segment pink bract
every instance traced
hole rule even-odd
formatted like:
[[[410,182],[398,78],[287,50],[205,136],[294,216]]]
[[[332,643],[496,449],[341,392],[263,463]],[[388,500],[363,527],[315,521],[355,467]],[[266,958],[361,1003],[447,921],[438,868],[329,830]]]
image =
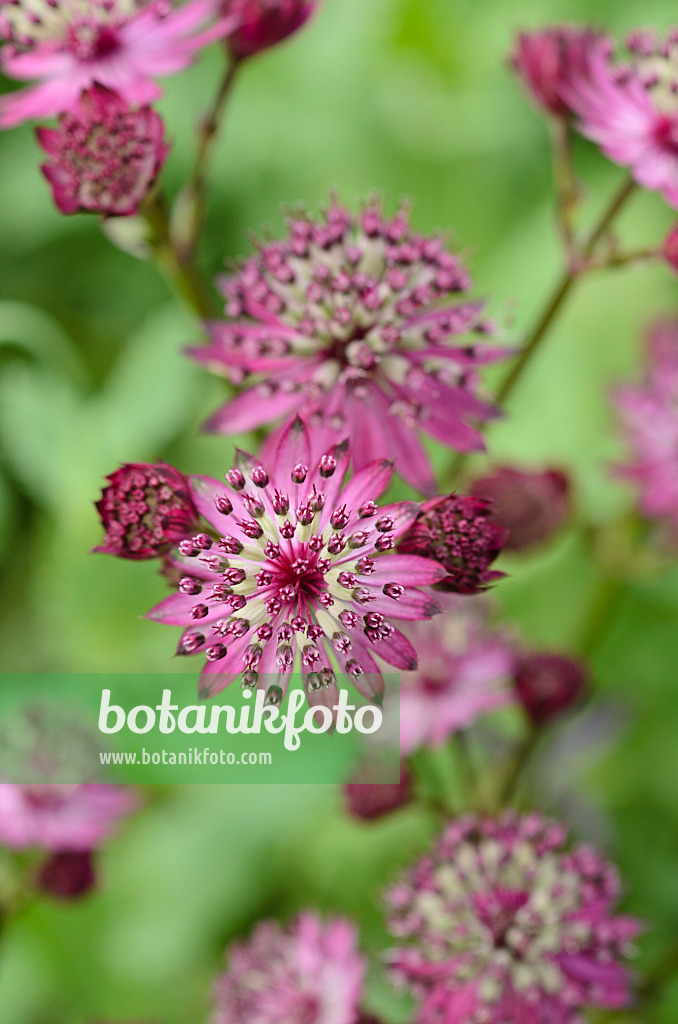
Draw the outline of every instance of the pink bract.
[[[509,811],[496,820],[465,816],[448,825],[431,854],[424,857],[387,894],[390,931],[402,943],[389,955],[395,980],[407,986],[419,1000],[417,1024],[583,1024],[582,1010],[588,1007],[621,1008],[630,1002],[630,977],[624,961],[640,928],[638,920],[614,915],[621,888],[616,870],[587,845],[568,851],[566,828],[535,813],[520,816]]]
[[[214,40],[225,36],[239,24],[237,16],[220,14],[218,0],[190,0],[181,6],[166,0],[91,0],[75,3],[69,0],[0,0],[0,32],[5,41],[0,52],[0,67],[9,78],[32,81],[36,83],[0,99],[0,127],[10,127],[31,119],[46,118],[75,109],[81,93],[96,84],[117,92],[128,104],[147,104],[162,95],[156,79],[183,70],[191,61],[196,51]]]
[[[487,625],[487,602],[484,598],[453,597],[444,599],[443,614],[429,622],[413,623],[404,630],[419,654],[417,671],[401,676],[400,705],[401,753],[409,754],[423,746],[439,746],[454,732],[468,727],[483,714],[512,702],[510,680],[515,660],[515,652],[508,637]]]
[[[350,922],[338,917],[324,921],[314,912],[305,912],[285,930],[275,922],[261,922],[247,941],[233,944],[229,952],[227,969],[217,982],[215,990],[215,1009],[211,1024],[242,1024],[249,1021],[258,1024],[356,1024],[360,1017],[359,1007],[366,964],[358,951],[356,930]]]
[[[281,700],[296,662],[300,661],[309,702],[332,707],[337,698],[334,664],[338,663],[365,697],[380,699],[385,684],[373,654],[399,669],[415,669],[417,660],[414,648],[390,620],[429,618],[440,610],[434,598],[418,587],[436,584],[446,571],[431,559],[393,553],[396,542],[417,515],[419,505],[408,501],[379,507],[375,500],[390,482],[394,467],[383,459],[370,464],[344,483],[350,456],[347,442],[339,443],[314,462],[307,429],[299,418],[287,428],[280,441],[274,463],[267,468],[247,454],[239,452],[233,469],[226,474],[227,485],[206,477],[189,477],[195,504],[216,535],[204,533],[181,543],[176,561],[184,573],[178,592],[147,613],[150,619],[185,627],[178,653],[204,652],[208,662],[203,672],[201,693],[216,693],[242,674],[243,685],[265,687],[272,702]]]
[[[139,109],[130,108],[117,94],[97,86],[82,95],[71,112],[60,115],[58,129],[39,128],[36,133],[39,143],[51,160],[41,167],[53,190],[55,202],[62,213],[70,214],[83,211],[113,216],[134,214],[153,186],[169,152],[169,147],[165,142],[163,121],[148,105]]]
[[[111,836],[117,823],[135,809],[136,803],[130,790],[108,784],[60,784],[26,785],[2,783],[0,787],[0,843],[18,849],[38,847],[54,852],[84,852],[95,848]]]
[[[509,356],[508,348],[484,343],[491,328],[481,303],[457,298],[470,287],[470,279],[459,258],[448,251],[444,237],[415,234],[404,208],[392,219],[385,218],[379,204],[371,201],[357,218],[333,202],[317,221],[304,213],[288,218],[288,237],[265,244],[223,283],[228,320],[211,324],[212,344],[191,350],[192,357],[212,371],[224,375],[244,389],[211,418],[207,429],[227,434],[241,433],[264,424],[286,422],[299,413],[311,426],[321,448],[350,435],[356,469],[384,456],[397,460],[397,471],[420,491],[434,494],[433,474],[419,435],[423,433],[460,452],[484,447],[478,424],[496,413],[478,394],[478,366]],[[266,456],[281,436],[277,432],[263,451]]]
[[[648,189],[660,192],[671,206],[678,207],[678,48],[678,33],[675,29],[664,39],[651,32],[635,32],[628,37],[628,59],[613,59],[607,40],[599,41],[586,75],[577,77],[567,92],[568,100],[578,116],[581,133],[597,143],[610,160],[628,168],[637,183]]]

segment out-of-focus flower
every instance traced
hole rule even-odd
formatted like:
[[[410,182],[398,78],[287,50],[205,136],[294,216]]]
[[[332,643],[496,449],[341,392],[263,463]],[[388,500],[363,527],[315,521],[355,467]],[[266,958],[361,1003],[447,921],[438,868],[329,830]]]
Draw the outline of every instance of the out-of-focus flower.
[[[517,695],[529,718],[537,725],[544,725],[575,704],[581,696],[586,686],[588,675],[584,665],[576,658],[549,652],[536,652],[521,656],[515,668],[514,683]]]
[[[296,662],[300,660],[309,703],[331,706],[338,700],[333,664],[336,660],[365,697],[380,699],[385,684],[373,654],[400,669],[416,668],[416,650],[390,620],[429,618],[440,610],[430,594],[416,588],[440,582],[446,572],[431,559],[393,553],[395,544],[417,515],[419,504],[404,502],[378,507],[375,500],[388,484],[394,468],[384,459],[367,466],[344,485],[350,454],[344,441],[313,462],[307,427],[297,418],[282,435],[274,465],[268,469],[244,453],[238,453],[235,467],[226,474],[227,486],[204,476],[189,478],[196,507],[219,535],[199,534],[178,546],[185,574],[178,591],[147,613],[150,619],[185,627],[178,653],[205,652],[207,661],[202,680],[202,693],[216,693],[241,674],[244,686],[266,686],[270,702],[281,700]]]
[[[630,458],[618,469],[621,474],[635,483],[640,491],[639,508],[648,517],[667,521],[674,530],[678,525],[678,322],[670,320],[657,325],[649,335],[644,381],[636,385],[629,384],[616,389],[614,400],[621,417],[627,443],[630,449]]]
[[[352,924],[340,917],[324,921],[313,912],[305,912],[285,930],[273,921],[260,924],[246,942],[235,943],[229,951],[227,969],[218,980],[215,991],[215,1010],[211,1024],[242,1024],[247,1021],[270,1024],[357,1024],[366,961],[358,953],[356,930]]]
[[[470,488],[472,494],[489,502],[491,506],[491,520],[509,531],[509,535],[504,544],[505,550],[522,551],[547,541],[563,524],[571,513],[569,478],[562,471],[554,469],[536,472],[501,465],[485,476],[474,479]]]
[[[81,851],[79,852],[61,852],[51,854],[41,867],[37,877],[37,887],[43,892],[57,899],[78,899],[94,889],[97,879],[92,851]]]
[[[591,56],[601,37],[590,29],[566,25],[551,27],[518,35],[511,60],[513,65],[534,101],[543,109],[559,117],[569,116],[572,112],[567,96],[567,90],[574,77],[584,77],[588,75]]]
[[[483,344],[483,337],[492,331],[480,302],[454,300],[470,287],[470,279],[458,258],[447,250],[443,236],[420,236],[410,228],[407,211],[402,208],[392,220],[385,219],[379,204],[373,200],[358,218],[333,202],[318,221],[305,214],[289,218],[287,238],[263,244],[223,285],[228,319],[211,325],[212,344],[191,350],[192,357],[212,371],[223,374],[246,389],[210,418],[208,430],[231,434],[299,414],[312,424],[322,450],[331,442],[350,435],[357,470],[384,456],[397,459],[397,471],[417,489],[434,494],[433,473],[417,434],[423,432],[455,450],[469,451],[483,448],[477,424],[495,413],[478,395],[478,366],[510,355],[508,348]],[[264,450],[265,455],[277,441],[277,433]]]
[[[491,504],[473,496],[453,494],[424,502],[417,518],[398,544],[398,550],[434,559],[445,567],[448,574],[439,585],[440,590],[468,594],[477,593],[505,574],[489,569],[508,539],[509,531],[491,520]]]
[[[0,843],[18,849],[38,847],[55,852],[84,852],[94,849],[110,837],[117,823],[135,809],[136,803],[130,790],[118,786],[105,784],[48,784],[26,785],[3,782],[0,786]]]
[[[678,31],[673,30],[666,38],[660,37],[653,32],[636,31],[627,38],[628,58],[614,60],[607,39],[598,42],[586,74],[578,77],[567,91],[569,102],[578,115],[580,131],[598,144],[609,159],[628,168],[637,183],[648,189],[660,192],[671,206],[678,207]]]
[[[135,560],[153,558],[168,551],[171,547],[194,533],[199,523],[199,514],[194,504],[187,479],[173,467],[163,464],[126,464],[106,478],[111,482],[102,492],[102,497],[96,504],[105,532],[105,544],[93,550]]]
[[[426,745],[435,746],[441,744],[454,732],[469,727],[479,716],[513,701],[510,680],[515,660],[513,645],[507,636],[487,626],[487,605],[485,600],[458,597],[445,600],[444,613],[428,623],[413,623],[405,630],[418,653],[418,669],[401,677],[400,704],[400,730],[401,752],[406,755]]]
[[[678,224],[671,231],[664,241],[662,249],[662,254],[665,260],[674,272],[678,273]]]
[[[228,45],[231,52],[237,60],[254,55],[283,41],[302,27],[310,17],[317,5],[318,0],[226,0],[225,8],[227,13],[237,14],[239,18],[239,27],[229,36]]]
[[[96,84],[115,91],[130,104],[147,104],[162,95],[155,79],[181,71],[190,63],[196,51],[214,40],[225,36],[239,24],[237,16],[220,14],[218,0],[192,0],[180,6],[167,0],[96,0],[76,4],[71,0],[1,0],[0,5],[0,35],[5,40],[0,53],[0,67],[8,77],[37,83],[0,99],[0,127],[10,127],[28,120],[49,117],[74,110],[81,93]]]
[[[616,870],[586,845],[567,851],[565,827],[534,814],[519,816],[510,811],[497,820],[464,817],[447,826],[431,855],[424,857],[387,895],[391,933],[404,944],[390,954],[394,976],[419,996],[418,1024],[502,1024],[519,1021],[523,1024],[581,1024],[584,1007],[618,1008],[629,1004],[629,975],[623,961],[640,926],[637,920],[613,913],[621,888]]]
[[[130,108],[117,94],[96,85],[77,101],[73,110],[60,116],[58,128],[39,128],[36,133],[39,143],[50,159],[41,169],[52,187],[56,205],[62,213],[70,214],[82,211],[114,216],[134,214],[153,186],[170,149],[163,139],[163,122],[157,113],[147,106],[137,109]]]
[[[413,797],[412,778],[406,766],[402,764],[400,779],[398,783],[362,783],[357,781],[346,784],[344,788],[347,810],[351,816],[368,821],[380,818],[410,803]]]

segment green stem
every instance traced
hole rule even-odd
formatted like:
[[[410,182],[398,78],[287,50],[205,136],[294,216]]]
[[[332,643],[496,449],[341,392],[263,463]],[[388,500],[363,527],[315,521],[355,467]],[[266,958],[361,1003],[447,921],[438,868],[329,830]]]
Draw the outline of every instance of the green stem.
[[[565,253],[570,257],[574,247],[574,232],[573,219],[578,199],[578,192],[574,178],[572,164],[572,134],[569,121],[561,116],[551,120],[551,131],[554,179],[556,198],[556,215]]]
[[[601,645],[619,610],[626,592],[626,584],[624,580],[612,578],[603,578],[595,596],[593,605],[588,616],[578,647],[580,655],[585,658],[590,658]]]
[[[206,283],[191,258],[181,256],[172,242],[168,214],[162,196],[155,196],[145,204],[141,212],[147,222],[150,232],[149,242],[158,265],[189,306],[201,320],[209,319],[215,315],[214,304]]]

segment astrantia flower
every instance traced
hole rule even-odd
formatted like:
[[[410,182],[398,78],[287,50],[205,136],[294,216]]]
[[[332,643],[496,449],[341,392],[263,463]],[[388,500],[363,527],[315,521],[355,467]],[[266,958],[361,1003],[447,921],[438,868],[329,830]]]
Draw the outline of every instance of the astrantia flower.
[[[199,514],[193,502],[187,479],[173,467],[163,464],[126,464],[106,478],[110,481],[96,505],[106,533],[105,544],[93,550],[136,560],[157,557],[196,531],[199,521]]]
[[[400,781],[391,783],[366,782],[355,781],[347,783],[344,788],[345,803],[349,815],[362,820],[371,821],[387,815],[411,802],[413,798],[413,782],[411,774],[404,763],[400,769]]]
[[[431,622],[411,624],[405,631],[418,652],[418,670],[402,677],[400,696],[400,737],[402,754],[408,754],[424,746],[441,744],[454,732],[468,727],[480,716],[510,702],[513,698],[509,683],[515,661],[515,653],[508,637],[487,625],[487,605],[485,599],[453,598],[445,600],[444,613]]]
[[[70,214],[80,211],[94,212],[103,215],[133,215],[151,189],[170,149],[163,139],[163,121],[148,105],[139,109],[130,108],[117,94],[98,86],[83,94],[72,111],[61,115],[57,129],[39,128],[37,132],[38,141],[51,160],[41,168],[53,190],[55,202],[62,213]]]
[[[644,382],[637,385],[626,385],[617,389],[614,398],[625,428],[625,436],[631,451],[628,461],[619,468],[620,473],[635,483],[640,491],[640,509],[647,517],[668,520],[673,528],[678,527],[678,321],[668,321],[657,326],[650,336]]]
[[[518,35],[511,61],[533,99],[540,107],[562,118],[571,114],[571,108],[566,95],[567,89],[575,76],[587,76],[590,57],[600,39],[598,34],[589,29],[583,29],[577,26],[553,26],[545,29]]]
[[[55,898],[64,900],[77,899],[94,890],[97,881],[93,854],[91,850],[73,852],[69,851],[50,854],[41,867],[36,880],[37,889]]]
[[[227,969],[218,980],[215,991],[215,1009],[211,1024],[358,1024],[360,1017],[359,1006],[366,963],[358,952],[355,928],[346,920],[337,918],[324,921],[315,913],[305,912],[285,930],[273,921],[259,924],[248,941],[234,944],[229,951]]]
[[[477,593],[493,581],[502,577],[503,573],[490,570],[490,566],[497,557],[509,536],[509,530],[492,522],[490,503],[472,496],[453,494],[425,502],[414,523],[399,542],[398,550],[434,559],[444,566],[448,574],[438,589],[467,594]]]
[[[534,652],[521,656],[517,663],[514,676],[514,683],[517,695],[527,714],[535,725],[544,725],[574,705],[581,696],[587,683],[587,673],[585,667],[578,659],[551,652]]]
[[[622,962],[640,925],[635,919],[613,915],[621,887],[615,869],[586,845],[567,851],[565,828],[536,814],[521,816],[507,812],[498,821],[467,816],[447,826],[431,855],[422,859],[387,895],[391,931],[404,944],[390,954],[395,978],[420,997],[417,1024],[583,1024],[582,1010],[586,1007],[618,1008],[629,1003],[629,973]]]
[[[38,847],[55,852],[92,850],[110,837],[118,821],[134,810],[135,802],[131,791],[118,786],[103,784],[59,784],[27,785],[0,783],[0,843],[15,848]]]
[[[190,63],[196,50],[227,34],[239,24],[236,16],[220,16],[217,0],[191,0],[180,6],[169,0],[0,0],[0,35],[5,41],[0,52],[0,66],[7,77],[38,82],[0,99],[0,127],[9,127],[31,119],[48,117],[73,110],[82,91],[98,84],[116,92],[130,104],[146,104],[162,94],[155,78],[179,72]]]
[[[643,187],[661,192],[670,205],[678,208],[678,33],[675,29],[664,39],[651,32],[635,32],[628,39],[629,59],[613,60],[607,41],[599,42],[586,75],[578,77],[567,93],[571,105],[579,116],[581,132],[596,143],[611,160],[629,168],[634,179]]]
[[[318,0],[226,0],[225,7],[227,12],[237,14],[240,20],[239,27],[231,35],[228,41],[229,50],[238,59],[248,57],[280,43],[303,26],[315,9]]]
[[[299,414],[313,423],[315,435],[326,445],[329,439],[351,438],[357,470],[383,456],[397,459],[397,471],[419,490],[434,492],[430,463],[417,437],[419,430],[460,452],[483,448],[476,424],[494,413],[477,395],[477,366],[507,356],[507,349],[484,344],[482,338],[492,329],[483,315],[483,303],[455,302],[455,296],[471,287],[469,278],[458,258],[446,250],[443,236],[422,236],[412,232],[405,209],[388,221],[375,201],[357,218],[333,203],[319,221],[302,214],[289,219],[286,239],[264,244],[224,284],[228,321],[211,325],[212,344],[191,351],[194,358],[214,372],[222,373],[246,389],[208,421],[210,430],[231,434]]]
[[[568,476],[561,471],[554,469],[537,472],[502,465],[494,469],[488,474],[473,480],[469,490],[475,495],[491,503],[491,520],[508,530],[509,535],[504,544],[504,550],[522,551],[547,541],[563,524],[571,512]]]
[[[234,468],[226,474],[227,486],[206,477],[189,478],[195,504],[217,535],[199,534],[179,546],[184,574],[177,592],[147,614],[152,619],[186,627],[178,648],[181,654],[204,652],[208,661],[201,680],[204,694],[216,693],[244,671],[243,684],[266,686],[271,700],[281,699],[295,663],[300,661],[310,702],[334,704],[337,696],[333,667],[336,661],[366,697],[380,697],[384,683],[373,654],[399,669],[416,668],[416,650],[390,620],[429,618],[440,610],[434,599],[416,587],[440,582],[446,572],[431,559],[392,553],[398,539],[413,521],[420,506],[409,501],[378,507],[375,500],[387,486],[394,468],[384,460],[370,464],[343,486],[349,459],[348,443],[340,443],[312,464],[307,430],[299,419],[284,431],[273,467],[267,468],[240,452]]]

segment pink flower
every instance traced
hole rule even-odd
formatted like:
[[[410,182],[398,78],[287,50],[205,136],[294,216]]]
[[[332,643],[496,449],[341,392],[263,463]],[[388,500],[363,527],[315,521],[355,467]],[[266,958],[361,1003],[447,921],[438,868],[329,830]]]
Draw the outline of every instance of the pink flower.
[[[650,334],[644,380],[638,385],[626,385],[617,389],[614,397],[617,408],[621,416],[631,454],[627,462],[619,468],[621,474],[634,482],[640,490],[640,510],[650,518],[667,520],[675,530],[678,525],[678,321],[667,321],[657,325]]]
[[[474,479],[470,488],[472,494],[491,503],[491,521],[510,531],[504,545],[506,551],[524,551],[549,540],[566,521],[571,512],[570,483],[566,474],[559,470],[553,469],[537,472],[501,465],[484,476]]]
[[[236,59],[248,57],[278,44],[301,28],[312,14],[319,0],[226,0],[225,10],[239,15],[240,25],[231,35],[228,41],[229,48]]]
[[[481,338],[491,329],[478,302],[452,302],[471,283],[458,258],[446,250],[443,237],[415,235],[402,208],[392,220],[385,219],[378,204],[371,201],[358,219],[333,202],[320,221],[303,214],[288,219],[288,238],[262,245],[223,286],[229,319],[211,326],[212,344],[190,351],[194,359],[245,388],[207,423],[210,430],[231,435],[299,414],[312,424],[320,444],[351,436],[357,470],[384,456],[397,459],[397,470],[417,489],[434,493],[432,468],[417,435],[422,431],[451,448],[466,452],[484,447],[476,424],[494,414],[492,408],[477,396],[477,367],[509,355],[507,348],[485,345]]]
[[[38,847],[55,852],[84,852],[95,848],[110,837],[118,821],[132,812],[136,804],[130,791],[118,786],[103,784],[58,784],[24,785],[3,782],[0,786],[0,843],[18,849]]]
[[[587,76],[590,57],[601,37],[596,32],[576,26],[553,26],[545,29],[518,35],[512,59],[512,64],[524,83],[534,101],[545,110],[559,117],[566,117],[572,113],[566,94],[574,76]]]
[[[245,686],[265,685],[271,702],[281,700],[296,661],[300,659],[310,703],[333,705],[338,697],[333,666],[336,661],[365,696],[379,699],[385,686],[373,654],[399,669],[416,668],[416,650],[390,620],[428,618],[440,611],[436,602],[419,588],[442,580],[445,570],[429,559],[393,553],[394,545],[416,516],[419,505],[408,501],[379,507],[375,500],[391,480],[393,466],[384,460],[371,463],[343,485],[349,459],[348,443],[340,443],[313,463],[307,428],[297,419],[283,433],[274,464],[268,469],[244,453],[239,453],[234,468],[226,474],[227,486],[205,477],[189,478],[196,506],[217,535],[202,533],[179,546],[184,574],[178,591],[147,613],[150,619],[185,627],[178,653],[206,652],[207,664],[203,673],[202,694],[216,694],[242,672]]]
[[[535,725],[544,725],[574,705],[582,695],[587,683],[587,672],[584,666],[578,659],[550,652],[535,652],[521,656],[517,663],[514,676],[514,683],[517,695],[527,714]]]
[[[356,931],[352,924],[340,917],[324,921],[314,912],[305,912],[284,930],[275,922],[261,922],[246,942],[236,943],[230,948],[227,969],[218,980],[215,991],[215,1009],[211,1024],[357,1024],[360,1016],[359,1007],[366,964],[358,952]]]
[[[674,30],[665,40],[649,32],[635,32],[628,38],[629,60],[612,60],[609,43],[605,40],[598,43],[587,74],[576,79],[567,93],[570,104],[578,115],[580,131],[598,144],[609,159],[628,168],[636,182],[648,189],[661,192],[671,206],[678,207],[678,75],[678,34]]]
[[[582,1024],[582,1010],[587,1007],[618,1008],[630,1003],[629,976],[623,961],[640,927],[637,920],[613,915],[621,887],[615,869],[585,845],[567,852],[565,828],[534,813],[522,816],[509,811],[496,820],[465,816],[447,826],[431,855],[425,857],[387,893],[391,933],[403,943],[390,956],[395,979],[404,984],[420,999],[417,1024]]]
[[[219,16],[217,0],[192,0],[178,7],[169,0],[112,0],[78,3],[67,0],[2,0],[0,7],[0,32],[6,41],[0,53],[0,67],[8,77],[37,83],[0,99],[0,127],[10,127],[31,119],[44,118],[75,110],[81,93],[97,84],[116,92],[129,104],[146,104],[162,95],[156,79],[182,70],[190,63],[196,51],[216,39],[226,35],[238,25],[237,16]]]
[[[118,557],[138,560],[156,557],[196,531],[199,521],[199,514],[193,502],[187,479],[172,467],[164,464],[126,464],[106,478],[110,481],[96,505],[106,533],[104,545],[93,549],[98,552],[112,554]]]
[[[516,656],[507,636],[488,628],[486,599],[453,598],[446,599],[443,614],[429,623],[414,623],[405,631],[419,655],[417,671],[401,677],[400,718],[401,753],[408,754],[424,746],[439,746],[454,732],[468,727],[483,714],[509,703],[513,700],[509,683]]]
[[[448,574],[439,586],[441,590],[466,594],[477,593],[505,574],[489,569],[509,537],[509,530],[492,522],[490,503],[472,496],[453,494],[424,502],[414,523],[399,542],[398,550],[434,559],[444,566]]]
[[[53,190],[55,203],[61,212],[67,214],[85,211],[106,215],[133,215],[153,186],[170,149],[163,139],[164,126],[161,118],[148,106],[133,110],[117,94],[96,85],[78,100],[73,111],[60,115],[58,129],[39,128],[36,132],[39,144],[52,160],[41,167]]]

